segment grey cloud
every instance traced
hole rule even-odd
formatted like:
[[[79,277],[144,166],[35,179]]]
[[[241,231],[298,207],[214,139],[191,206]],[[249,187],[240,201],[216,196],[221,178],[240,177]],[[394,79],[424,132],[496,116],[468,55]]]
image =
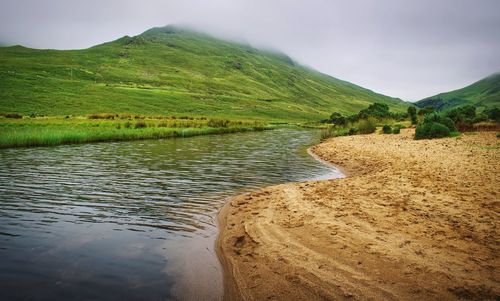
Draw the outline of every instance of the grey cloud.
[[[331,1],[325,0],[240,0],[217,0],[209,1],[181,0],[177,1],[143,0],[74,1],[68,0],[2,0],[0,4],[0,41],[5,44],[22,44],[30,47],[68,49],[87,47],[126,35],[134,35],[152,27],[176,23],[186,24],[221,37],[247,41],[256,46],[282,50],[300,62],[331,75],[363,86],[381,93],[409,100],[415,100],[441,92],[458,88],[500,70],[500,37],[500,1],[492,0],[378,0]]]

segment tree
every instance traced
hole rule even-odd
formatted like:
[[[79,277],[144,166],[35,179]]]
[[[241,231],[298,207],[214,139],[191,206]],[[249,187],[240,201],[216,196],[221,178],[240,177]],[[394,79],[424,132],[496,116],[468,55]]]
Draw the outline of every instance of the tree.
[[[435,113],[435,108],[431,105],[427,106],[426,106],[420,110],[419,109],[418,115],[421,116],[433,113],[434,111]]]
[[[489,108],[484,111],[484,112],[488,117],[491,120],[493,120],[497,122],[500,122],[500,108],[496,107],[494,108]]]
[[[341,126],[345,126],[347,123],[347,119],[341,114],[337,112],[335,112],[331,114],[330,118],[330,122],[336,125]]]
[[[467,122],[471,123],[476,116],[476,108],[473,106],[469,105],[465,105],[451,110],[446,114],[446,116],[452,119],[455,123],[462,122]]]
[[[358,114],[359,119],[365,119],[369,117],[383,118],[392,116],[391,115],[389,111],[389,107],[387,104],[377,103],[373,103],[366,109],[361,110]]]
[[[415,107],[413,106],[409,106],[407,110],[408,116],[410,118],[411,122],[413,125],[417,124],[417,111]]]

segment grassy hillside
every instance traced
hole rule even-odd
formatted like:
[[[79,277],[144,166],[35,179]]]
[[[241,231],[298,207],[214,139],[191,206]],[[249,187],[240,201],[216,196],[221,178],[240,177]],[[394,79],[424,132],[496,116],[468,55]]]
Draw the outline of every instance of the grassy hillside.
[[[414,104],[420,107],[424,107],[430,105],[434,106],[438,110],[446,110],[465,105],[473,105],[480,109],[483,109],[487,107],[500,107],[500,73],[497,73],[461,89],[436,95],[419,101]]]
[[[287,121],[316,120],[325,118],[335,111],[346,113],[356,112],[374,102],[387,103],[396,111],[403,111],[408,106],[400,100],[381,95],[347,82],[342,81],[296,64],[284,54],[258,50],[249,46],[224,41],[202,34],[171,26],[151,29],[136,37],[125,37],[84,50],[37,50],[19,46],[0,48],[0,112],[28,114],[61,115],[79,115],[104,112],[121,113],[203,116],[243,119],[258,119]]]

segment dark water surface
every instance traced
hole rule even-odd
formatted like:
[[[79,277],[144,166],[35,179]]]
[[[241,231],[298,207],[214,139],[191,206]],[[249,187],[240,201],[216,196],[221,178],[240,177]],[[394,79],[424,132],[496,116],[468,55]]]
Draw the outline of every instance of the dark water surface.
[[[341,176],[339,172],[315,160],[306,153],[307,146],[318,142],[318,131],[282,129],[266,132],[194,137],[190,138],[76,145],[41,148],[0,150],[0,300],[157,300],[176,299],[209,300],[222,298],[222,277],[220,265],[214,253],[214,241],[217,234],[216,213],[230,196],[267,185],[316,178]]]

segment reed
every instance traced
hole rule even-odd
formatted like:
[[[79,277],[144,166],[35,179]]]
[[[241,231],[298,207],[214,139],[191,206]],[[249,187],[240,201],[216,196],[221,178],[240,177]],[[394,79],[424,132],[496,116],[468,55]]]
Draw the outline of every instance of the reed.
[[[229,121],[226,127],[210,127],[207,120],[188,119],[176,120],[154,119],[140,119],[133,122],[117,119],[90,119],[84,117],[67,119],[59,117],[10,120],[5,119],[0,122],[0,148],[19,147],[48,146],[64,144],[73,144],[93,142],[134,140],[145,139],[158,139],[178,137],[189,137],[197,135],[219,134],[269,129],[266,125],[257,122]]]

